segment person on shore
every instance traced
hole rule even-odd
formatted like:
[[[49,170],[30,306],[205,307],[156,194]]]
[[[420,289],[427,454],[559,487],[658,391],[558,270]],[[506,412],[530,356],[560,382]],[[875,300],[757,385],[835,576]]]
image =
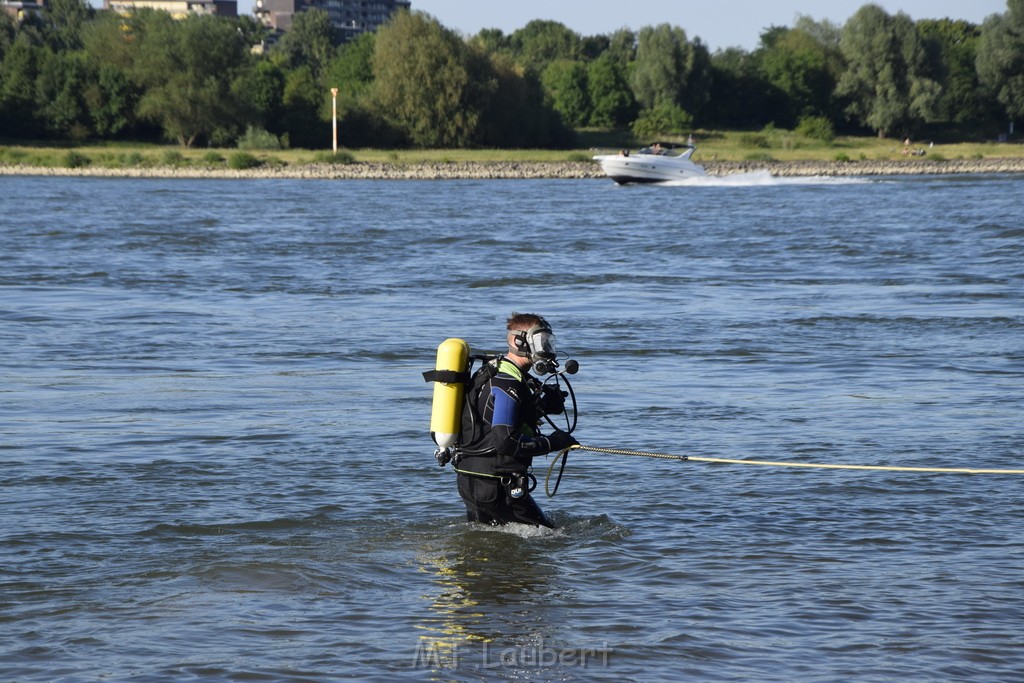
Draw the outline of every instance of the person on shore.
[[[538,314],[514,313],[507,321],[507,337],[508,353],[478,371],[488,375],[476,395],[468,398],[481,422],[478,429],[464,425],[463,432],[470,439],[457,452],[454,466],[458,476],[458,490],[465,504],[469,521],[498,525],[512,522],[554,528],[553,524],[529,493],[533,457],[566,449],[578,442],[568,433],[558,429],[546,436],[539,433],[539,424],[544,416],[563,412],[565,397],[557,387],[543,384],[529,373],[536,365],[541,373],[553,371],[555,358],[554,337],[550,324]]]

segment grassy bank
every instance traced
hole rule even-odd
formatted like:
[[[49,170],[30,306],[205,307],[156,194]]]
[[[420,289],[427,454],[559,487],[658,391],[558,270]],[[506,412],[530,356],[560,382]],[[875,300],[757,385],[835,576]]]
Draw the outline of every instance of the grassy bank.
[[[131,143],[86,144],[74,146],[46,146],[26,144],[0,145],[0,164],[60,168],[90,167],[113,168],[180,167],[186,168],[235,169],[289,167],[329,163],[438,164],[467,162],[486,163],[572,162],[587,161],[595,153],[635,147],[640,143],[627,134],[604,131],[580,131],[579,148],[571,150],[531,150],[455,149],[405,150],[364,149],[344,150],[335,156],[328,150],[288,149],[278,150],[186,149],[179,146]],[[870,161],[897,161],[904,158],[938,160],[1024,159],[1024,145],[1014,143],[976,142],[932,144],[928,141],[912,141],[908,149],[903,141],[873,137],[840,137],[828,143],[803,137],[790,131],[767,129],[759,132],[695,131],[695,139],[698,149],[693,158],[699,162],[717,161],[732,162],[757,161],[799,162]]]

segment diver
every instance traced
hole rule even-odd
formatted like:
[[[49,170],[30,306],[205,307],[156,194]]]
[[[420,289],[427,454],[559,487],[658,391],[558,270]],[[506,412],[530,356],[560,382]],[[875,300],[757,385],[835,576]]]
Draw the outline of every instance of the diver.
[[[554,373],[557,365],[552,328],[540,315],[514,312],[507,322],[508,355],[497,358],[479,371],[485,374],[476,395],[466,397],[473,403],[463,415],[463,442],[456,451],[454,464],[458,477],[458,490],[465,503],[469,521],[498,525],[513,522],[537,526],[555,527],[530,494],[536,480],[530,472],[533,457],[563,450],[578,443],[568,432],[557,429],[547,436],[540,434],[538,425],[545,416],[564,412],[566,395],[557,385],[543,384],[530,373],[531,368],[539,374]]]

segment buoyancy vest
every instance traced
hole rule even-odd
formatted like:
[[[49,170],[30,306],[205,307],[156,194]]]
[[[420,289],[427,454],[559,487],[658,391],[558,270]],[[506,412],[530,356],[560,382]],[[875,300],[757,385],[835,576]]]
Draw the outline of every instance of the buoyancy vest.
[[[548,452],[549,445],[546,438],[537,436],[537,425],[542,416],[538,412],[536,398],[528,380],[531,376],[508,359],[500,358],[483,365],[473,376],[467,389],[466,408],[463,412],[462,437],[456,451],[456,470],[464,474],[477,474],[483,476],[497,476],[523,473],[532,463],[532,457]],[[511,413],[513,424],[493,424],[496,405],[502,415],[502,421],[508,421]]]

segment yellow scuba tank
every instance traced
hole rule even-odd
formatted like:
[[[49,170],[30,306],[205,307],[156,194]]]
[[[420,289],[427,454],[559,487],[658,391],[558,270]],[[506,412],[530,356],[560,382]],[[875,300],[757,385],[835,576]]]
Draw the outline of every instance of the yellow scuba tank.
[[[434,382],[432,408],[430,425],[431,435],[438,448],[444,450],[453,447],[459,438],[462,426],[462,410],[465,387],[468,376],[469,345],[465,340],[450,337],[440,344],[437,351],[435,369],[434,373],[424,373],[426,380]]]

